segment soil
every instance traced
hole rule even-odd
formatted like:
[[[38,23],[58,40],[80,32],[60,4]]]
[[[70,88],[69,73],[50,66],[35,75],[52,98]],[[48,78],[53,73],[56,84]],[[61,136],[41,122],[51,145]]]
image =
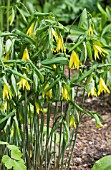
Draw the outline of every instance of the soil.
[[[82,119],[81,123],[80,124],[78,135],[76,146],[74,151],[70,169],[73,170],[91,170],[93,165],[95,161],[101,158],[106,155],[111,155],[111,106],[109,100],[109,96],[106,95],[95,98],[87,98],[86,96],[84,108],[88,110],[90,110],[98,112],[103,117],[104,121],[104,122],[101,123],[105,126],[102,128],[96,128],[94,118],[90,117],[85,115]]]

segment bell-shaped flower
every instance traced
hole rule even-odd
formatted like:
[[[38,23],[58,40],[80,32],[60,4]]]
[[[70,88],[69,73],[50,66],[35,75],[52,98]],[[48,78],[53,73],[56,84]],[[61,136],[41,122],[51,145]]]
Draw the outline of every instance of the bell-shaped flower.
[[[57,40],[57,44],[56,51],[58,54],[61,50],[61,52],[65,52],[66,50],[66,48],[65,48],[62,36],[59,36]]]
[[[63,84],[62,91],[61,90],[62,95],[62,99],[65,100],[69,100],[70,98],[69,87],[67,85]]]
[[[8,52],[4,58],[4,61],[6,61],[10,59],[10,52]]]
[[[94,79],[91,79],[91,81],[88,85],[88,98],[91,94],[91,96],[97,96],[95,85]]]
[[[79,68],[79,66],[83,65],[82,64],[79,59],[78,56],[75,51],[72,51],[69,63],[69,68],[75,69],[74,68],[80,69]]]
[[[50,98],[51,100],[52,96],[52,89],[51,89],[45,93],[43,91],[42,97],[44,98],[46,95],[46,98]],[[47,83],[44,89],[44,90],[48,88],[49,87],[49,83]]]
[[[27,90],[30,90],[30,86],[27,80],[21,77],[19,82],[17,84],[21,90],[22,87],[24,91],[25,86]]]
[[[52,28],[51,27],[52,39],[53,41],[55,37],[56,42],[58,38],[58,35],[56,31]]]
[[[99,86],[98,95],[99,95],[103,92],[104,92],[107,93],[105,92],[110,93],[110,91],[106,85],[103,79],[101,77],[99,80]]]
[[[75,118],[71,115],[69,124],[71,128],[76,128],[76,125]]]
[[[23,60],[29,60],[29,54],[27,49],[25,49],[23,53],[22,61]]]
[[[36,102],[35,101],[35,106],[37,114],[41,113],[40,112],[40,107],[38,103]]]
[[[93,25],[92,27],[91,24],[88,31],[88,35],[91,36],[93,35],[94,31]]]
[[[35,23],[33,22],[30,27],[29,27],[27,31],[27,35],[30,35],[28,36],[32,35],[34,28]]]
[[[7,102],[6,100],[0,108],[1,111],[3,111],[7,110]]]
[[[110,54],[100,46],[103,46],[99,43],[95,42],[93,44],[94,54],[95,61],[97,58],[100,59],[100,56],[105,56],[105,54]]]
[[[9,86],[6,84],[4,84],[3,91],[3,101],[5,98],[10,99],[12,98],[12,93]]]

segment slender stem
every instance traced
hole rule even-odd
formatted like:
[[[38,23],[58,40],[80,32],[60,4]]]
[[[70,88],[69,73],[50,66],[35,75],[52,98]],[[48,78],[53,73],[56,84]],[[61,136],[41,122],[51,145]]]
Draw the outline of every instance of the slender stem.
[[[9,31],[9,19],[8,21],[9,15],[9,10],[10,4],[10,0],[7,0],[7,31]]]

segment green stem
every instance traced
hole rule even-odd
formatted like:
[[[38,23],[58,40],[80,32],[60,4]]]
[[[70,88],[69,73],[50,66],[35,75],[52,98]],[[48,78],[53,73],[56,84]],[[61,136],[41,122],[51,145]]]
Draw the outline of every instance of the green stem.
[[[9,19],[8,21],[9,16],[9,12],[10,4],[10,0],[8,0],[7,3],[7,31],[9,31]]]

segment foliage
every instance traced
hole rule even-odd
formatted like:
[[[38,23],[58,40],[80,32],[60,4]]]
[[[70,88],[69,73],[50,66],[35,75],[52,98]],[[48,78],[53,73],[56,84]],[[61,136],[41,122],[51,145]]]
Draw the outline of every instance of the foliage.
[[[107,155],[109,156],[105,156],[97,161],[95,163],[92,169],[92,170],[96,170],[100,169],[103,170],[107,170],[111,169],[111,155]]]
[[[91,116],[95,119],[95,123],[97,128],[103,127],[101,115],[92,111],[84,109],[85,96],[96,97],[104,93],[110,93],[111,83],[109,78],[111,75],[111,67],[110,58],[111,54],[110,49],[110,7],[106,8],[106,12],[98,3],[98,8],[102,14],[98,17],[92,16],[85,8],[82,12],[78,20],[78,24],[73,23],[73,25],[63,26],[57,19],[53,13],[43,13],[35,11],[34,13],[30,14],[25,6],[21,3],[17,3],[9,9],[12,13],[7,17],[10,17],[10,25],[6,32],[0,32],[0,68],[0,131],[1,135],[0,140],[19,146],[23,153],[23,157],[26,163],[27,168],[41,169],[43,168],[50,169],[52,161],[54,160],[54,168],[59,169],[69,169],[73,151],[76,141],[79,124],[84,114]],[[80,89],[82,98],[80,104],[78,104],[79,91]],[[19,11],[20,17],[17,18],[19,25],[14,24],[16,21],[16,16]],[[64,162],[64,157],[68,152],[68,156],[66,162]],[[14,29],[10,29],[15,25],[17,25]]]
[[[14,145],[10,145],[6,142],[0,141],[0,145],[6,145],[7,149],[9,150],[10,156],[6,155],[5,154],[2,158],[2,162],[5,166],[7,169],[12,169],[13,167],[13,170],[18,170],[19,169],[26,170],[25,162],[24,161],[21,157],[22,157],[22,154],[18,147]]]

